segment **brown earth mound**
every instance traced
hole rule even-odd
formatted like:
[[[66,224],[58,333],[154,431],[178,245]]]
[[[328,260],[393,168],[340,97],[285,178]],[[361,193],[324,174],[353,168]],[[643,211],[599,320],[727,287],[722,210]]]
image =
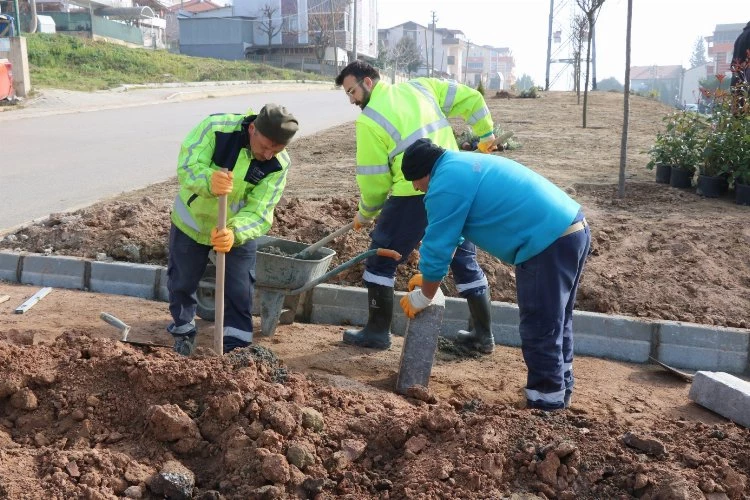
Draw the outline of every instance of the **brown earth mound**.
[[[705,492],[717,498],[746,499],[750,466],[750,431],[728,424],[710,425],[678,419],[661,422],[657,431],[641,435],[622,423],[591,419],[585,411],[547,413],[454,398],[443,400],[426,391],[416,391],[407,399],[375,389],[353,390],[323,385],[298,373],[288,373],[271,352],[261,346],[243,349],[221,358],[202,354],[186,360],[166,349],[130,347],[110,340],[93,339],[82,331],[68,331],[51,344],[28,347],[0,342],[0,498],[212,498],[500,498],[528,491],[547,498],[701,498]]]

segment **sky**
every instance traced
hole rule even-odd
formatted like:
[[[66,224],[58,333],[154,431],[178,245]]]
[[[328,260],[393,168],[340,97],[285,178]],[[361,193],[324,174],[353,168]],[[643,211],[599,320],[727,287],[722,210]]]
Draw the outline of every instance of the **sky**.
[[[461,30],[472,43],[510,48],[515,58],[515,76],[529,74],[537,85],[544,85],[545,74],[550,0],[378,0],[378,29],[385,29],[411,20],[425,26],[430,24],[433,10],[437,18],[436,27]],[[699,2],[680,0],[633,0],[631,66],[639,66],[680,64],[687,69],[697,38],[712,35],[716,24],[746,24],[750,19],[750,0],[711,0]],[[604,0],[596,26],[596,75],[598,81],[614,76],[621,84],[624,80],[627,0]],[[563,38],[569,29],[571,14],[577,7],[575,0],[555,0],[556,14],[552,29],[563,29]],[[550,80],[556,82],[553,88],[562,89],[570,88],[570,71],[562,64],[552,64],[550,71]],[[552,53],[559,46],[552,43]]]

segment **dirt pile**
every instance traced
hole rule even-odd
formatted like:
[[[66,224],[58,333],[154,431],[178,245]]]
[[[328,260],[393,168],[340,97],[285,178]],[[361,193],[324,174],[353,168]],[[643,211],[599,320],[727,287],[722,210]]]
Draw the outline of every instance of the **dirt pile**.
[[[584,410],[550,414],[456,398],[444,400],[425,390],[415,390],[409,399],[382,391],[335,388],[286,370],[269,350],[256,346],[219,358],[202,349],[195,358],[183,359],[166,349],[136,348],[109,340],[94,339],[79,331],[69,331],[48,345],[22,346],[0,342],[0,486],[0,498],[204,498],[500,498],[530,492],[546,498],[612,498],[631,495],[643,498],[746,498],[750,491],[750,431],[731,425],[710,425],[682,420],[668,420],[650,435],[619,422],[591,419]]]

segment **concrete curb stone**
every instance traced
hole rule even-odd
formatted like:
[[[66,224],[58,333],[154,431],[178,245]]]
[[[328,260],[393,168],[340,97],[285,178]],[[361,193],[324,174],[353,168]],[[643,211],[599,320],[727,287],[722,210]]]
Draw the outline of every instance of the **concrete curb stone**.
[[[575,350],[577,354],[637,363],[647,363],[649,355],[667,364],[684,369],[750,373],[750,330],[667,321],[648,321],[636,318],[579,311],[574,311]],[[161,266],[117,262],[107,263],[71,257],[0,251],[0,279],[10,282],[96,291],[166,301],[168,297],[166,269]],[[363,288],[322,284],[314,288],[299,305],[297,318],[316,324],[347,325],[365,325],[367,318],[367,291]],[[517,305],[493,301],[492,306],[493,331],[497,345],[520,346]],[[469,312],[464,299],[446,298],[442,334],[448,338],[455,337],[457,331],[466,327]],[[403,336],[406,328],[406,318],[400,308],[395,307],[392,332]],[[403,296],[404,292],[396,292],[396,300]]]

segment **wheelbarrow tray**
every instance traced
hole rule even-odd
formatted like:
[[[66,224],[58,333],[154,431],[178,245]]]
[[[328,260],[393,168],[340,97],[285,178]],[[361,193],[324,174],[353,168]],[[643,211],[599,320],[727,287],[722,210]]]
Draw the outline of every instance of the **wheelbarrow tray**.
[[[309,246],[307,244],[269,236],[262,236],[257,239],[256,270],[256,286],[262,288],[270,288],[286,290],[294,290],[323,275],[330,265],[332,258],[337,254],[334,250],[324,247],[317,250],[305,259],[301,259],[292,257]]]

